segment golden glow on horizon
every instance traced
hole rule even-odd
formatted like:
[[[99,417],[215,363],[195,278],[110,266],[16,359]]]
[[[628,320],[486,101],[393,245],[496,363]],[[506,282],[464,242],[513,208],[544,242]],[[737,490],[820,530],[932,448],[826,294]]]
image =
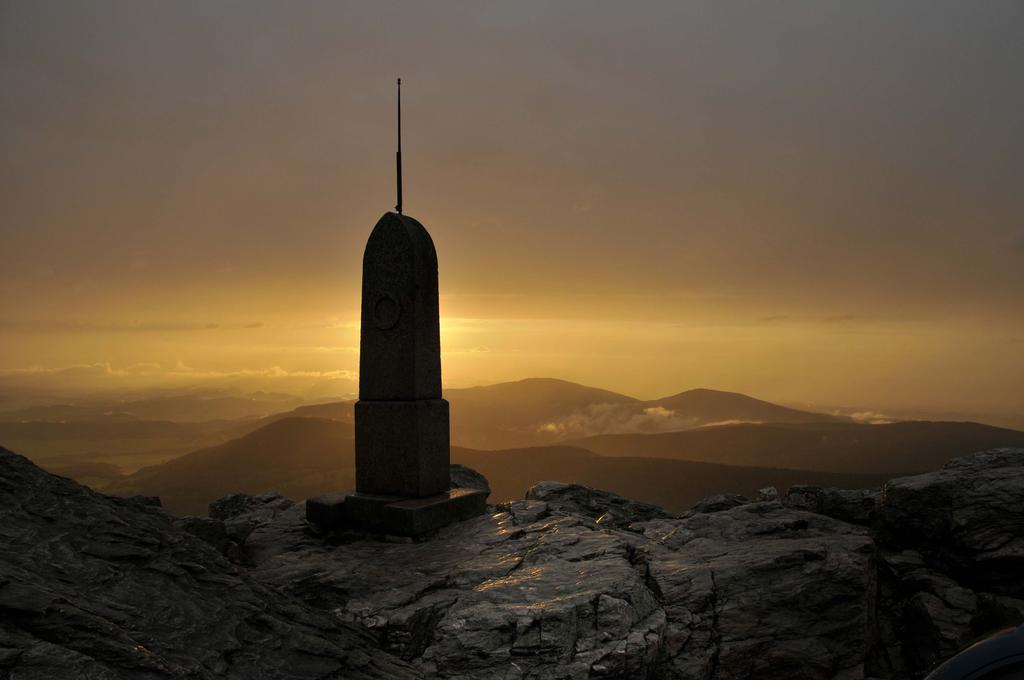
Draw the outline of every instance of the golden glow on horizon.
[[[720,313],[703,319],[695,314],[682,321],[637,320],[627,308],[615,319],[442,317],[442,360],[446,387],[461,387],[534,377],[557,377],[645,398],[663,396],[698,386],[745,392],[766,399],[791,403],[877,408],[1000,409],[1016,403],[1019,375],[1002,370],[1016,361],[1021,347],[1008,329],[984,334],[968,323],[896,322],[849,318],[802,320],[791,318],[723,321]],[[99,368],[60,378],[71,388],[172,387],[232,380],[236,387],[343,397],[355,394],[358,368],[358,322],[335,319],[191,327],[167,325],[7,332],[0,339],[4,357],[22,357],[22,363],[2,366],[7,371],[32,367],[40,375],[52,369],[99,364]],[[951,366],[962,371],[955,382],[949,381]]]

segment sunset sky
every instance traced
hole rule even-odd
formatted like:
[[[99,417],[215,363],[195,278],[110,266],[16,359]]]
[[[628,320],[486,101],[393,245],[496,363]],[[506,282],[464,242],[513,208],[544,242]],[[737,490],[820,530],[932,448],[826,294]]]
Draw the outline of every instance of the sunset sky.
[[[207,379],[260,378],[260,388],[303,389],[326,377],[337,394],[355,392],[361,254],[372,224],[394,204],[394,78],[403,77],[405,208],[430,230],[439,253],[444,382],[455,387],[535,376],[560,377],[648,398],[696,387],[726,388],[789,404],[886,409],[914,408],[963,412],[1024,413],[1024,4],[1017,2],[429,2],[126,2],[2,2],[0,14],[0,372],[19,385],[50,378],[77,387],[186,385]]]

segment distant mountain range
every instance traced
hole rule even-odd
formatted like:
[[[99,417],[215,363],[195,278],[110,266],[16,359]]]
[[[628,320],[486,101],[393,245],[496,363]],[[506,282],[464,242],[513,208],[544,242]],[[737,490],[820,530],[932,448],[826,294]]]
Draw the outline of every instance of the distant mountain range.
[[[1024,445],[1024,432],[974,423],[952,422],[909,421],[874,425],[849,423],[739,424],[706,427],[677,432],[646,434],[607,434],[571,440],[565,443],[608,456],[656,458],[746,466],[765,466],[844,473],[858,473],[867,471],[889,475],[919,472],[937,468],[953,457],[988,448]]]
[[[844,488],[877,488],[891,476],[875,474],[843,474],[753,466],[745,467],[666,459],[607,457],[580,448],[565,446],[545,446],[499,451],[484,451],[456,448],[452,449],[452,461],[469,466],[487,477],[492,488],[491,503],[521,499],[528,488],[540,481],[551,480],[576,483],[631,496],[648,503],[659,505],[675,512],[683,512],[707,496],[724,493],[736,493],[755,498],[759,489],[772,486],[782,491],[797,484]]]
[[[847,488],[872,487],[893,476],[891,470],[909,473],[929,469],[953,456],[986,448],[1024,444],[1024,433],[964,423],[907,423],[915,428],[852,424],[822,423],[787,427],[772,425],[730,425],[702,428],[704,451],[728,452],[740,443],[732,464],[685,459],[685,449],[674,449],[663,434],[635,434],[608,441],[602,438],[578,441],[576,446],[546,446],[494,451],[452,447],[452,461],[469,465],[489,478],[492,488],[492,503],[520,498],[527,487],[544,479],[581,483],[614,491],[680,511],[711,493],[751,493],[767,485],[784,488],[796,483]],[[275,490],[297,499],[354,487],[354,445],[352,424],[335,419],[291,417],[277,420],[238,439],[198,451],[157,466],[145,468],[104,488],[108,493],[158,495],[169,509],[178,513],[203,514],[209,501],[234,492],[254,493]],[[802,469],[779,455],[788,448],[803,454]],[[759,458],[755,447],[761,432],[768,444]],[[579,445],[591,440],[595,448],[618,455],[602,455]],[[838,432],[842,434],[840,448],[834,444]],[[859,459],[866,463],[858,468],[850,463]],[[873,453],[878,447],[886,453],[880,457]],[[791,435],[789,447],[781,435]]]
[[[243,421],[223,420],[200,422],[177,422],[162,420],[110,420],[98,419],[63,422],[30,421],[26,422],[0,422],[0,445],[21,452],[38,464],[51,471],[71,465],[100,462],[121,469],[132,470],[168,460],[207,445],[232,439],[259,426],[255,421]]]
[[[234,396],[179,395],[161,396],[142,399],[111,401],[98,400],[92,403],[76,404],[59,404],[30,407],[0,413],[0,422],[117,422],[138,420],[151,421],[196,422],[262,417],[290,409],[302,404],[306,401],[288,394],[258,393],[244,397]]]
[[[354,486],[354,457],[353,426],[348,423],[320,418],[291,417],[277,420],[241,437],[222,444],[201,449],[159,465],[144,468],[105,487],[106,492],[125,495],[139,494],[160,496],[168,510],[186,514],[205,514],[209,501],[231,493],[260,493],[268,490],[287,489],[287,494],[295,498],[303,498]]]
[[[609,391],[555,379],[535,378],[486,386],[445,390],[445,397],[451,404],[452,439],[454,444],[479,449],[501,449],[551,444],[573,438],[606,433],[642,433],[678,431],[717,423],[738,422],[808,423],[849,422],[847,418],[792,409],[736,393],[704,389],[689,390],[672,396],[646,401]],[[268,420],[294,416],[327,417],[351,422],[353,401],[302,407],[272,416]]]
[[[78,404],[59,404],[29,407],[0,413],[0,442],[13,450],[18,450],[50,470],[80,469],[82,464],[101,463],[111,469],[132,469],[165,461],[204,446],[229,440],[263,425],[262,417],[295,408],[302,400],[290,395],[258,393],[245,397],[225,396],[179,395],[115,401],[98,399]]]
[[[486,449],[499,449],[550,444],[571,438],[612,432],[635,433],[678,431],[728,421],[804,423],[845,421],[838,417],[786,408],[740,394],[706,389],[695,389],[660,399],[645,401],[612,392],[552,379],[528,379],[520,381],[489,386],[448,391],[446,395],[451,404],[453,441],[468,447]]]
[[[217,445],[287,417],[320,417],[352,423],[354,400],[300,406],[293,396],[261,393],[247,398],[185,395],[85,404],[57,404],[0,413],[0,443],[22,453],[51,468],[95,461],[129,470],[158,463],[205,446]],[[554,379],[529,379],[487,386],[447,390],[445,395],[451,403],[452,443],[476,449],[503,449],[556,444],[570,439],[608,433],[646,433],[679,431],[716,423],[733,422],[812,423],[848,421],[834,416],[792,409],[735,393],[698,389],[647,402],[617,393]]]
[[[932,470],[951,457],[997,446],[1024,446],[1024,433],[975,423],[918,422],[866,425],[836,416],[788,408],[735,393],[698,389],[648,401],[555,379],[531,379],[489,386],[448,390],[445,395],[451,401],[453,460],[474,466],[490,478],[497,500],[517,499],[528,486],[545,478],[591,484],[672,508],[681,508],[712,492],[750,492],[767,484],[817,483],[853,487],[898,474]],[[132,410],[118,413],[61,406],[0,415],[0,444],[29,456],[47,468],[114,492],[159,495],[176,512],[202,513],[207,502],[226,493],[277,490],[297,498],[352,486],[352,400],[294,407],[275,395],[251,404],[200,398],[190,405],[185,398],[132,401]],[[281,411],[260,417],[192,421],[207,407],[211,416],[266,408],[270,403],[284,406]],[[161,413],[184,420],[141,419],[139,415]],[[23,422],[25,416],[49,418]]]

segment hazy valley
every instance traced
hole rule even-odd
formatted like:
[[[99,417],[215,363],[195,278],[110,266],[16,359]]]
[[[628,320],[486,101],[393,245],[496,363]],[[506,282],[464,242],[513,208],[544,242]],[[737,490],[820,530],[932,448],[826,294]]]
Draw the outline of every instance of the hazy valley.
[[[937,422],[860,423],[841,416],[797,410],[734,393],[700,389],[648,401],[559,380],[533,379],[445,392],[452,409],[452,461],[480,470],[491,482],[493,503],[516,499],[531,485],[546,478],[585,484],[680,511],[708,495],[720,493],[755,494],[760,487],[805,484],[851,488],[874,487],[895,474],[915,473],[939,467],[949,458],[985,448],[1024,445],[1024,432],[975,423]],[[0,414],[0,445],[25,454],[44,467],[113,494],[160,496],[166,508],[181,514],[203,514],[208,502],[231,493],[257,493],[273,490],[298,499],[354,486],[353,401],[304,404],[296,396],[260,394],[250,398],[182,396],[85,405],[39,406]]]

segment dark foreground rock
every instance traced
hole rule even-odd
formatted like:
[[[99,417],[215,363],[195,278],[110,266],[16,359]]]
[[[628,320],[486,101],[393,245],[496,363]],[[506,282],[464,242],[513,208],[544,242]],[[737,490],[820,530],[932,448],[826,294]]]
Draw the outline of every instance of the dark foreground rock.
[[[473,469],[461,464],[450,464],[449,469],[450,484],[451,488],[466,488],[475,489],[487,492],[489,494],[491,490],[489,483],[486,477]]]
[[[610,492],[593,489],[581,485],[556,482],[540,482],[526,491],[526,500],[543,501],[543,508],[592,518],[596,523],[611,527],[623,527],[638,521],[673,517],[665,510],[657,506],[627,499]]]
[[[176,525],[172,517],[151,504],[102,496],[69,480],[49,475],[21,457],[0,448],[0,678],[34,679],[265,678],[357,678],[416,677],[411,666],[380,650],[364,629],[308,606],[251,577],[205,541]]]
[[[0,678],[13,677],[321,677],[790,679],[918,678],[975,637],[1024,620],[1021,568],[1024,450],[999,450],[955,461],[939,472],[891,481],[882,494],[796,487],[787,494],[762,493],[758,501],[732,496],[712,498],[679,517],[652,506],[575,485],[546,482],[531,489],[527,499],[497,507],[488,515],[445,528],[427,541],[412,542],[352,535],[318,536],[304,522],[304,506],[274,494],[229,497],[211,507],[211,518],[174,520],[153,506],[104,497],[40,471],[13,454],[0,453],[0,533]]]
[[[997,449],[951,460],[941,471],[895,479],[885,484],[879,508],[878,541],[882,563],[880,567],[880,655],[895,675],[933,666],[979,636],[1024,621],[1024,449]]]
[[[1019,598],[1024,597],[1024,458],[1020,450],[1004,449],[985,452],[969,457],[955,459],[938,472],[892,480],[884,488],[883,520],[886,540],[890,543],[919,550],[933,567],[949,571],[952,576],[973,588],[984,587],[998,593]]]
[[[788,507],[806,510],[856,524],[871,524],[876,517],[881,497],[880,491],[866,489],[846,490],[820,487],[808,485],[798,485],[790,488],[784,501]]]

